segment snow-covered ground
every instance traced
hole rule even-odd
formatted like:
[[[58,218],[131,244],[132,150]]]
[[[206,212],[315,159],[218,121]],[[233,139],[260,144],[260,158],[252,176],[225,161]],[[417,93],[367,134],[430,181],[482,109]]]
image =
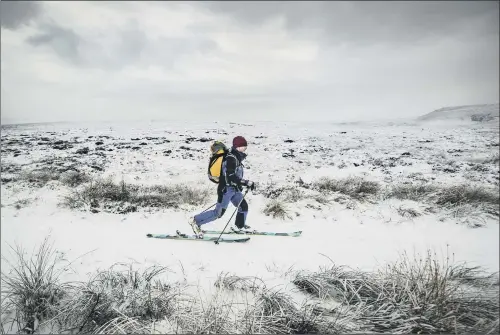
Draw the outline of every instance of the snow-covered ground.
[[[137,268],[158,264],[170,267],[169,278],[181,278],[209,289],[220,272],[256,276],[285,285],[292,285],[281,276],[290,268],[316,270],[318,266],[331,264],[324,254],[338,264],[369,270],[396,259],[404,249],[411,254],[432,249],[445,259],[447,253],[456,260],[482,266],[491,271],[499,271],[499,216],[481,215],[483,226],[475,229],[441,210],[426,212],[424,203],[395,199],[350,203],[332,200],[329,204],[322,204],[310,196],[287,205],[292,217],[286,220],[274,219],[261,213],[269,200],[261,193],[271,182],[277,185],[293,185],[299,178],[308,183],[324,176],[335,178],[357,176],[379,182],[385,187],[410,181],[449,185],[470,183],[497,190],[499,183],[498,162],[488,160],[498,154],[499,125],[468,124],[448,126],[420,122],[339,124],[291,123],[284,121],[279,123],[266,122],[242,124],[218,122],[210,123],[168,122],[21,125],[2,127],[1,245],[2,257],[11,258],[9,246],[18,243],[31,252],[49,234],[62,259],[74,262],[64,279],[84,279],[97,269],[105,269],[118,262],[134,262]],[[240,244],[148,239],[146,233],[173,233],[178,229],[189,234],[188,218],[216,202],[215,186],[205,177],[210,142],[216,139],[229,143],[237,134],[246,137],[249,143],[245,177],[258,183],[260,189],[247,195],[249,206],[248,224],[259,231],[304,231],[301,237],[278,237],[252,236],[249,242]],[[211,194],[201,206],[182,206],[177,209],[145,210],[124,214],[72,210],[59,205],[72,188],[53,180],[39,188],[15,179],[19,172],[46,168],[51,165],[62,171],[71,168],[128,183],[153,185],[186,183],[196,188],[210,189]],[[415,209],[424,214],[414,218],[402,217],[397,209],[401,206]],[[231,206],[225,215],[207,228],[223,228],[235,208]],[[8,265],[2,258],[2,271],[8,271]]]

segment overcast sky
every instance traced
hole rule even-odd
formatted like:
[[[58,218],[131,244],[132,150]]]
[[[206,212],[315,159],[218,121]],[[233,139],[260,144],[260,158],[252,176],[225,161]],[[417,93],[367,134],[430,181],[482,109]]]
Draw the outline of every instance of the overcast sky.
[[[1,123],[127,119],[163,119],[248,121],[257,120],[311,120],[346,121],[414,117],[445,106],[469,104],[497,103],[499,99],[499,3],[491,1],[386,2],[98,2],[1,2]]]

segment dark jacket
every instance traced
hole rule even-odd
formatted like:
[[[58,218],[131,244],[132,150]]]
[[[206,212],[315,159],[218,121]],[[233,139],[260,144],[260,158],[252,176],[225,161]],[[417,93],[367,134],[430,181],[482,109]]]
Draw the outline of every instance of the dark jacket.
[[[222,167],[222,171],[223,177],[220,181],[220,187],[224,188],[227,186],[232,186],[236,188],[241,191],[243,186],[247,184],[247,180],[243,179],[244,173],[244,166],[242,163],[245,158],[246,158],[246,154],[238,151],[234,148],[231,148],[230,152],[227,155]]]

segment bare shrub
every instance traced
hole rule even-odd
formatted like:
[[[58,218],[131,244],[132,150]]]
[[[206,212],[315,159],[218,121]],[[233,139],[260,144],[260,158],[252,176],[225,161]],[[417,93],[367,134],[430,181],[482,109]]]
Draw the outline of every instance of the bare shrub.
[[[58,306],[65,294],[66,285],[62,284],[59,279],[62,269],[57,268],[57,259],[52,245],[46,237],[39,247],[37,251],[33,253],[30,259],[26,259],[25,251],[18,244],[15,248],[11,247],[17,262],[13,264],[3,256],[2,257],[11,267],[11,273],[6,273],[2,272],[1,280],[2,284],[2,314],[12,314],[15,316],[10,320],[11,326],[15,323],[19,329],[31,334],[37,331],[38,326],[42,320],[54,316]]]
[[[293,218],[289,215],[289,212],[286,206],[283,202],[276,200],[271,200],[266,206],[263,211],[264,214],[268,216],[272,216],[274,218],[278,218],[283,220],[287,218],[289,219]]]
[[[336,192],[344,194],[349,196],[357,200],[364,200],[369,196],[378,194],[380,189],[380,185],[378,182],[366,180],[360,177],[350,177],[342,179],[335,179],[324,177],[313,183],[313,187],[317,190],[321,192]]]

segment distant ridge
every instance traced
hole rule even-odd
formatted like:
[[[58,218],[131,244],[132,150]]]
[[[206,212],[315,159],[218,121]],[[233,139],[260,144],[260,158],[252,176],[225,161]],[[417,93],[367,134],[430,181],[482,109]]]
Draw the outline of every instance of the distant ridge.
[[[459,106],[444,107],[421,116],[416,119],[419,121],[443,121],[447,120],[454,121],[465,121],[488,122],[498,122],[500,114],[499,109],[500,103],[494,104],[468,105]]]

